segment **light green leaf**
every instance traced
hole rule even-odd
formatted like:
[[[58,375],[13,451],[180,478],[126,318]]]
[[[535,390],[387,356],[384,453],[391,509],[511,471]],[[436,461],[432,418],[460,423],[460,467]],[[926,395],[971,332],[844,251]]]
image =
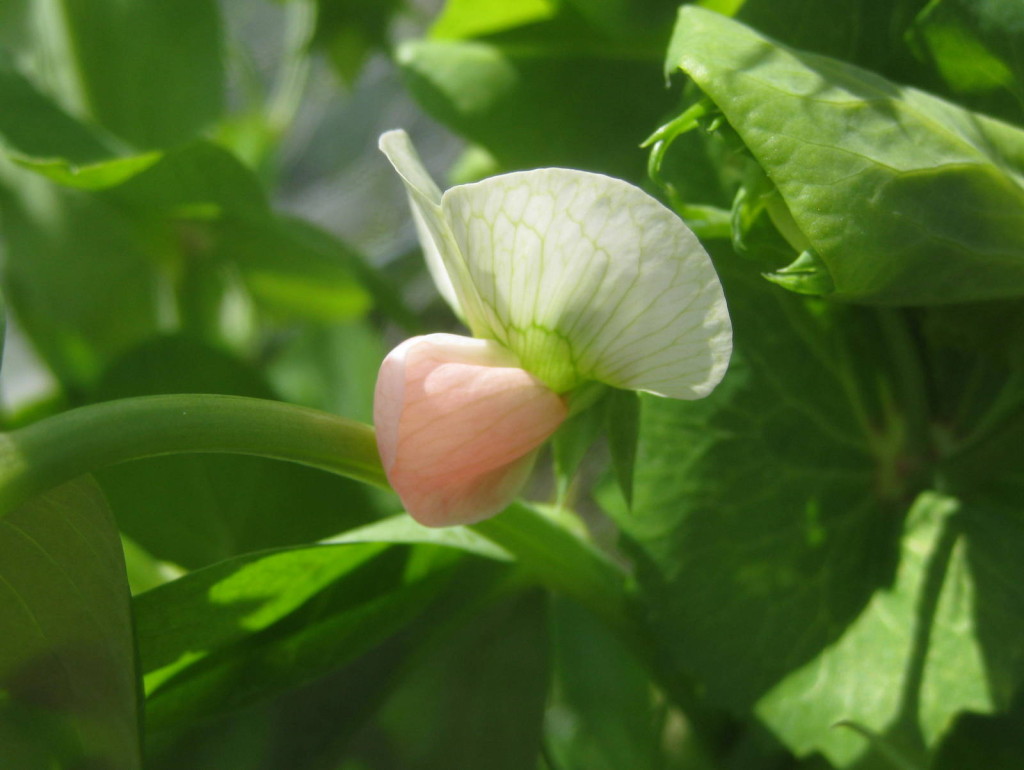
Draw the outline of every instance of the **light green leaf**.
[[[795,222],[830,272],[837,297],[881,303],[932,304],[1024,294],[1024,131],[887,80],[843,62],[786,48],[727,18],[693,6],[682,7],[667,62],[684,70],[713,101],[778,188]]]
[[[127,583],[118,532],[100,491],[89,478],[62,485],[26,504],[0,521],[0,625],[4,630],[0,646],[0,740],[3,765],[21,770],[47,770],[54,767],[105,767],[127,770],[141,767],[140,740],[132,624]]]
[[[958,510],[956,501],[936,495],[923,495],[907,515],[898,569],[891,587],[881,588],[839,639],[813,660],[787,676],[758,702],[755,712],[800,756],[818,749],[838,766],[847,766],[871,745],[855,730],[835,729],[835,724],[848,721],[884,739],[886,744],[902,754],[919,754],[945,729],[952,714],[976,704],[962,692],[946,690],[940,721],[932,714],[918,711],[924,661],[933,648],[928,646],[929,628],[935,623],[935,636],[960,636],[959,629],[941,628],[931,613],[939,586],[932,575],[942,576],[952,543],[947,520]],[[965,660],[945,671],[969,686],[977,673],[965,668]]]
[[[731,327],[717,275],[702,245],[676,215],[636,187],[610,177],[565,169],[544,169],[498,176],[478,183],[455,187],[444,194],[442,207],[486,312],[490,335],[518,355],[524,367],[560,392],[592,379],[617,387],[688,399],[704,397],[721,380],[731,352]]]
[[[156,151],[139,155],[131,156],[84,165],[76,165],[61,159],[46,160],[13,156],[12,160],[18,165],[38,173],[54,182],[69,187],[90,190],[101,190],[120,185],[161,160],[164,154]]]
[[[322,590],[383,552],[387,545],[359,544],[349,547],[316,546],[250,554],[224,561],[138,595],[134,601],[143,670],[147,677],[147,688],[151,694],[178,671],[223,648],[269,626],[295,611]]]
[[[495,33],[526,24],[549,19],[556,13],[557,5],[553,0],[448,0],[442,12],[433,24],[430,33],[433,38],[460,39]]]

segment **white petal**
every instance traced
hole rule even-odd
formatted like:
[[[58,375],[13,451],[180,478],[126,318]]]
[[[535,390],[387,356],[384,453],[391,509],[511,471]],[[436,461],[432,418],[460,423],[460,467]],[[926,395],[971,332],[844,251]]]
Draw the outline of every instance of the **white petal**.
[[[721,285],[708,255],[693,234],[677,216],[646,193],[625,182],[598,174],[564,169],[545,169],[508,174],[451,189],[442,196],[442,210],[478,293],[493,337],[517,354],[524,367],[561,393],[591,378],[612,385],[686,400],[705,396],[723,377],[731,352],[731,326]]]
[[[401,129],[384,132],[379,139],[379,146],[405,184],[417,231],[428,268],[438,290],[456,314],[477,336],[489,336],[490,329],[463,259],[441,212],[441,192],[424,167],[406,132]]]

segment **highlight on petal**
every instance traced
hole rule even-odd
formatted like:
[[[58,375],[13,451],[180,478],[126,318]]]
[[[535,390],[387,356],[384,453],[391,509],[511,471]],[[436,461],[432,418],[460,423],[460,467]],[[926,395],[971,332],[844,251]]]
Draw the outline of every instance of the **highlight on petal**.
[[[542,169],[508,174],[448,190],[442,197],[442,210],[482,302],[488,310],[492,336],[516,354],[524,366],[560,393],[591,379],[618,387],[684,399],[705,397],[723,377],[732,351],[731,325],[722,288],[709,256],[689,228],[671,211],[639,189],[623,181],[598,174],[564,169]]]
[[[513,500],[530,472],[537,448],[553,433],[566,417],[566,406],[560,397],[520,366],[516,356],[493,341],[440,333],[405,340],[386,357],[380,369],[375,394],[374,416],[380,453],[387,476],[409,513],[420,523],[429,526],[468,524],[497,514]]]

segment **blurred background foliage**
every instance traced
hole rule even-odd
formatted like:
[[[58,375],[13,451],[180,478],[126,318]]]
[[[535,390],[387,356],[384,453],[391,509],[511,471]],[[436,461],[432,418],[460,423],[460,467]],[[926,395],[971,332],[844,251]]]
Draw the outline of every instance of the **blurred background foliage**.
[[[376,366],[393,343],[412,333],[456,328],[425,273],[402,189],[375,148],[383,129],[406,127],[436,178],[456,184],[507,171],[553,164],[623,177],[666,199],[710,243],[737,323],[737,360],[720,393],[697,406],[616,395],[559,434],[543,495],[584,512],[596,539],[632,565],[665,677],[657,683],[605,628],[573,602],[545,594],[508,555],[469,533],[429,536],[385,517],[399,510],[394,497],[316,471],[247,457],[162,457],[112,468],[39,504],[56,522],[64,511],[82,511],[84,527],[124,541],[145,702],[138,707],[125,674],[133,666],[126,605],[97,598],[110,633],[94,641],[121,669],[106,721],[72,701],[69,726],[24,711],[46,673],[26,680],[20,654],[81,670],[64,652],[10,640],[0,659],[0,738],[17,768],[51,767],[39,747],[57,745],[65,767],[136,767],[129,717],[144,709],[146,768],[645,770],[1019,767],[1024,669],[1019,446],[1024,364],[1020,300],[882,311],[800,298],[759,277],[794,258],[791,235],[770,214],[776,192],[728,122],[681,135],[650,169],[642,141],[702,95],[665,64],[680,3],[665,0],[0,0],[0,282],[9,313],[0,399],[7,428],[94,401],[157,393],[208,392],[275,398],[369,421]],[[835,58],[1020,126],[1024,121],[1024,13],[1018,0],[705,0],[695,4],[728,15],[789,46]],[[15,558],[13,535],[0,544],[0,574],[43,586],[36,614],[61,634],[76,624],[52,564]],[[55,524],[36,539],[60,563],[81,563],[80,581],[123,580],[108,559],[91,563]],[[78,741],[92,746],[108,764],[82,765]],[[905,368],[908,344],[929,378]],[[84,689],[106,669],[85,665]],[[0,602],[0,621],[24,622]]]

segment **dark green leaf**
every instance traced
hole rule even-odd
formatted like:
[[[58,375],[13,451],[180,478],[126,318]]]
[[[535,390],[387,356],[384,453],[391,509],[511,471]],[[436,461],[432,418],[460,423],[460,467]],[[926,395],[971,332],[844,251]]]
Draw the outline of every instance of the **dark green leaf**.
[[[367,57],[376,50],[388,50],[388,31],[392,17],[402,5],[401,0],[316,0],[317,20],[313,43],[326,50],[337,71],[346,82],[351,83],[356,80]]]
[[[781,680],[822,653],[862,611],[876,589],[891,579],[900,507],[914,484],[914,463],[905,444],[905,416],[897,412],[883,419],[888,375],[879,346],[881,335],[870,312],[801,299],[763,282],[754,264],[723,253],[716,262],[725,287],[734,326],[735,352],[730,370],[714,394],[700,401],[684,402],[641,395],[640,437],[635,468],[633,513],[618,520],[637,565],[642,592],[665,652],[714,702],[745,712],[755,707]],[[813,702],[813,689],[790,703]]]
[[[101,492],[90,479],[83,479],[60,487],[24,505],[0,521],[0,626],[5,630],[0,645],[0,740],[3,765],[20,770],[97,767],[125,770],[140,767],[139,722],[132,628],[128,589],[118,533]]]
[[[734,15],[736,19],[765,34],[794,47],[837,58],[895,77],[914,73],[916,65],[902,38],[918,12],[928,0],[832,0],[826,4],[814,0],[746,0]]]
[[[614,637],[588,613],[570,601],[555,601],[552,608],[553,660],[552,670],[553,690],[549,703],[546,724],[547,743],[559,770],[660,770],[664,765],[660,750],[663,710],[656,702],[656,694],[644,669]]]
[[[912,37],[923,54],[953,91],[963,96],[971,107],[1020,123],[1024,116],[1024,6],[1015,0],[940,0],[930,3],[917,19],[911,31]]]
[[[837,297],[885,303],[932,304],[1024,294],[1024,131],[887,80],[843,62],[778,46],[740,23],[690,5],[682,9],[667,61],[690,75],[714,102],[777,187],[793,219],[831,275]]]
[[[557,497],[560,502],[566,501],[573,481],[587,452],[598,438],[603,428],[601,410],[597,408],[586,409],[571,417],[561,426],[552,439],[552,449],[557,487]]]
[[[12,66],[2,50],[0,50],[0,103],[5,106],[0,112],[0,134],[6,147],[28,156],[47,157],[66,157],[80,163],[99,160],[111,154],[109,148],[89,129],[73,118],[40,92]]]
[[[1018,703],[1012,712],[996,717],[989,717],[978,715],[964,715],[956,724],[947,741],[943,744],[931,766],[932,770],[960,770],[974,766],[983,767],[987,770],[1017,770],[1024,752],[1024,733],[1020,729],[1021,721],[1024,717],[1024,704]]]
[[[639,431],[639,419],[640,405],[637,395],[631,392],[617,390],[610,393],[606,401],[608,426],[609,448],[615,472],[623,498],[628,506],[632,504],[634,472]]]
[[[393,754],[391,761],[377,759],[372,766],[397,770],[413,768],[420,770],[477,770],[484,767],[499,770],[521,770],[535,767],[540,751],[542,721],[548,682],[548,643],[544,596],[533,592],[514,596],[478,614],[449,638],[443,638],[418,666],[377,718],[386,739],[384,757]],[[362,750],[373,757],[373,746]]]

